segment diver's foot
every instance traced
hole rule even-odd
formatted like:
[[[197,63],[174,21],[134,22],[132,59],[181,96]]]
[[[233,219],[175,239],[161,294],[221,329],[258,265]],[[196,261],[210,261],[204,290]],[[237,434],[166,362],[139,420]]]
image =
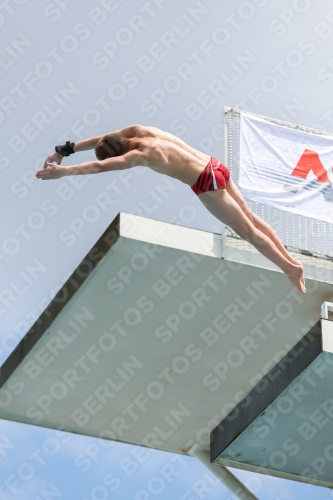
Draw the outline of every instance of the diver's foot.
[[[305,281],[304,276],[304,268],[302,263],[295,261],[295,263],[292,263],[292,267],[288,273],[286,273],[289,279],[299,292],[304,293],[306,293]]]

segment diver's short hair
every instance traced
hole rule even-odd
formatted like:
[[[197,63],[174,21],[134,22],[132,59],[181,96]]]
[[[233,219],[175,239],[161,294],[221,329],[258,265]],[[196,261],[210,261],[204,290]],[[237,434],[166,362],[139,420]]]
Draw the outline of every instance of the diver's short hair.
[[[98,160],[103,160],[111,157],[120,156],[128,152],[129,148],[130,141],[126,138],[118,134],[112,133],[103,136],[98,142],[95,148],[95,153]]]

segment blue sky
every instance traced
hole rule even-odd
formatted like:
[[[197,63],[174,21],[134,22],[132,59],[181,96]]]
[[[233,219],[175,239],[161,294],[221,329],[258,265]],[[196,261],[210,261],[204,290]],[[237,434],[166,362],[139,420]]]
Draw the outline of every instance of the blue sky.
[[[217,480],[196,458],[115,442],[107,441],[8,421],[0,420],[0,500],[46,500],[56,498],[76,500],[122,500],[126,499],[141,500],[159,499],[192,500],[202,499],[213,500],[231,500],[235,498],[226,487]],[[329,489],[233,469],[231,471],[261,500],[329,500],[333,498],[333,493]]]

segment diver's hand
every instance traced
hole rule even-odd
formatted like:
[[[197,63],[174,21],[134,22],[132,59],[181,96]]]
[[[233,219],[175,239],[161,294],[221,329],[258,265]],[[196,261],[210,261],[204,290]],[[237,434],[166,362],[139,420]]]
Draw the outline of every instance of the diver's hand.
[[[51,163],[55,162],[58,165],[60,165],[63,158],[64,157],[60,154],[56,152],[54,152],[46,158],[43,168],[47,168],[47,163]]]
[[[38,178],[43,180],[47,180],[58,179],[66,175],[66,167],[62,167],[53,163],[47,161],[45,162],[46,166],[46,167],[41,170],[37,171],[38,172],[34,175]]]

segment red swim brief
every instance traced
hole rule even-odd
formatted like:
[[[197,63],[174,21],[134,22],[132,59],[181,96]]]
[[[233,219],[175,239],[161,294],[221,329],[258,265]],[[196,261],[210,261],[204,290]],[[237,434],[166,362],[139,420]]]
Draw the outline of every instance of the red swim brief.
[[[221,189],[225,189],[230,177],[230,173],[227,167],[216,159],[211,156],[211,160],[202,172],[196,182],[191,188],[197,195],[199,195],[204,192],[214,190]]]

